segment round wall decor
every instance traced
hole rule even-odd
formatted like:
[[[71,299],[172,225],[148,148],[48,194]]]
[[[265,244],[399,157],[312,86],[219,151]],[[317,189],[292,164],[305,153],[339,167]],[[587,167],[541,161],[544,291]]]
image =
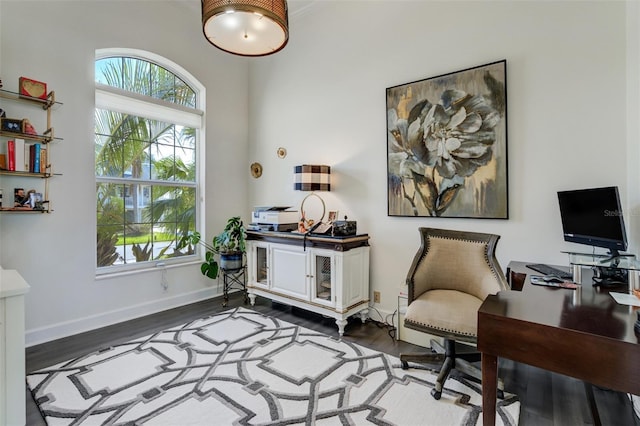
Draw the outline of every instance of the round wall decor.
[[[257,162],[253,162],[250,167],[251,173],[254,178],[258,178],[261,177],[263,168],[261,164]]]
[[[287,153],[286,149],[283,147],[279,147],[277,150],[277,156],[282,159],[286,157]]]

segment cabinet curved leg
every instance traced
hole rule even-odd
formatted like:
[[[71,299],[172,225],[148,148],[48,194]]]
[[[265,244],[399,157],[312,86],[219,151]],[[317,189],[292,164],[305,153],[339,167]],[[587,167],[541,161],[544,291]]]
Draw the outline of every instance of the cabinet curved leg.
[[[338,327],[339,336],[342,337],[344,333],[344,329],[346,324],[347,324],[347,320],[345,319],[336,319],[336,323]]]
[[[367,321],[368,317],[368,309],[364,309],[357,314],[360,318],[363,324]]]
[[[251,306],[254,306],[255,304],[256,295],[250,292],[249,291],[248,295],[250,302]]]

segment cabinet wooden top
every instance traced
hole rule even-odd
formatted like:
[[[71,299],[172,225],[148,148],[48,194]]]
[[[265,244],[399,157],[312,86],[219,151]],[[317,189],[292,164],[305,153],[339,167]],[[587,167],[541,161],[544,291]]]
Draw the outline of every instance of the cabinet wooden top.
[[[311,235],[294,232],[260,231],[247,231],[247,240],[253,240],[293,245],[303,246],[311,248],[323,248],[338,251],[346,251],[358,247],[369,246],[368,241],[370,237],[366,234],[361,234],[352,236],[338,237],[319,235]]]

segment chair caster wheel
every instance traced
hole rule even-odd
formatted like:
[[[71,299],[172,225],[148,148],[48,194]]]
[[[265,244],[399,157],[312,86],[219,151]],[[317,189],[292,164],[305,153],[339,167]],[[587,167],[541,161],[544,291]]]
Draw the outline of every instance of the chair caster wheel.
[[[409,367],[408,362],[406,361],[401,361],[401,367],[403,370],[407,370]]]
[[[434,389],[432,389],[430,393],[431,393],[432,397],[437,400],[440,400],[441,396],[441,391],[437,391],[434,387]]]
[[[498,388],[497,393],[497,398],[500,399],[504,399],[504,394],[503,390],[499,390]]]

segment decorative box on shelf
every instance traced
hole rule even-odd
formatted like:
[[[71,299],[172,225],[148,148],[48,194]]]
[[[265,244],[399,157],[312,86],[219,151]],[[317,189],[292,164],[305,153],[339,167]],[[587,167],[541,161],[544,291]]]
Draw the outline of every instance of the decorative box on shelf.
[[[45,100],[46,100],[48,95],[46,83],[28,78],[24,77],[19,77],[19,90],[20,96],[23,96]]]
[[[356,235],[357,231],[357,226],[356,221],[338,220],[340,221],[334,221],[332,225],[332,236],[351,236]]]

